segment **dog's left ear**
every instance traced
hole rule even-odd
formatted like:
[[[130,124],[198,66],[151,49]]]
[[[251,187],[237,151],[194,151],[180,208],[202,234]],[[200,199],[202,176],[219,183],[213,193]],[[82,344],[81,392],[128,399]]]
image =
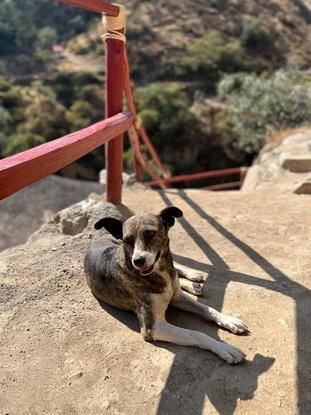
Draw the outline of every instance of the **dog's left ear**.
[[[94,224],[94,228],[97,230],[104,228],[114,237],[118,239],[122,240],[123,236],[123,226],[121,221],[117,219],[109,217],[108,217],[100,219],[100,220]]]
[[[168,207],[160,211],[159,215],[163,224],[169,227],[171,227],[173,226],[175,222],[175,218],[178,218],[183,216],[183,212],[178,208],[173,206],[172,207]]]

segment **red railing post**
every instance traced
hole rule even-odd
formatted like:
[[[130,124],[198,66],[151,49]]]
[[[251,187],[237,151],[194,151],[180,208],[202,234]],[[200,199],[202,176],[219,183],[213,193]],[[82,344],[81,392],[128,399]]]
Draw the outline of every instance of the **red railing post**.
[[[109,16],[105,16],[103,20],[105,26],[106,32],[103,37],[106,43],[106,118],[110,117],[122,111],[123,107],[124,72],[125,24],[125,9],[119,5],[119,16],[115,17]],[[122,197],[122,182],[123,160],[123,134],[106,144],[106,150],[105,154],[106,164],[106,201],[120,205]]]

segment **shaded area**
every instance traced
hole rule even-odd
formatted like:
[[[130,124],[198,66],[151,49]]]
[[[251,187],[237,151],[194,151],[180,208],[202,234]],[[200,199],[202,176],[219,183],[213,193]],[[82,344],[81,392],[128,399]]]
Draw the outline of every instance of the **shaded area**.
[[[82,200],[86,199],[90,193],[102,193],[103,187],[100,183],[75,180],[52,175],[21,190],[5,200],[0,201],[0,251],[7,248],[26,242],[29,236],[33,234],[41,225],[51,219],[57,212]]]
[[[184,217],[180,221],[181,225],[191,238],[195,241],[212,265],[199,262],[174,254],[175,260],[185,265],[201,270],[207,270],[209,274],[208,282],[215,292],[210,292],[213,302],[208,304],[221,311],[223,304],[225,291],[230,280],[258,286],[281,293],[294,299],[296,304],[297,352],[297,382],[299,414],[304,415],[309,414],[311,409],[311,402],[308,390],[308,381],[310,377],[311,353],[307,348],[311,341],[311,335],[307,328],[308,321],[310,321],[311,306],[310,301],[310,290],[293,281],[250,246],[238,238],[207,213],[182,190],[176,192],[195,212],[224,237],[246,254],[250,259],[272,277],[274,281],[269,281],[250,275],[232,271],[221,257],[190,224]],[[181,362],[176,355],[163,391],[157,413],[163,415],[174,413],[195,414],[202,414],[205,394],[219,413],[223,415],[232,415],[240,399],[252,399],[257,386],[259,376],[270,368],[273,363],[274,359],[256,354],[252,362],[233,368],[225,365],[211,367],[211,359],[205,355],[197,366],[192,362],[191,367],[195,365],[195,376],[190,377],[185,393],[185,385],[177,385],[182,371],[187,370],[187,360]],[[159,193],[165,205],[172,205],[167,192],[160,191]],[[206,374],[202,368],[206,364],[208,369]],[[180,393],[181,399],[175,399]],[[174,385],[176,390],[172,392]]]

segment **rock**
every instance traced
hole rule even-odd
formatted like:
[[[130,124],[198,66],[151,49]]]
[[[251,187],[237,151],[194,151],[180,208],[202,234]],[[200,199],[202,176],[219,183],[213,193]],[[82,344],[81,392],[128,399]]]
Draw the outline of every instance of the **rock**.
[[[29,238],[29,241],[33,241],[39,238],[44,234],[50,233],[59,232],[65,235],[87,237],[90,235],[82,234],[83,231],[93,232],[95,222],[104,217],[112,217],[117,219],[124,220],[134,214],[124,205],[116,205],[104,201],[102,196],[92,194],[88,199],[77,203],[57,213],[52,220],[45,224]]]
[[[133,174],[128,174],[124,172],[122,174],[122,179],[123,185],[127,187],[132,185],[136,182],[135,175]],[[104,185],[105,187],[106,183],[106,169],[104,169],[100,171],[99,176],[99,183]]]
[[[294,193],[299,194],[311,194],[311,176],[307,178],[307,179],[300,183],[294,191]]]
[[[306,155],[293,155],[284,153],[281,159],[281,167],[282,167],[291,171],[292,172],[300,173],[301,172],[310,172],[311,170],[311,154],[310,156]]]
[[[83,373],[81,370],[77,372],[70,376],[68,380],[70,380],[68,381],[76,380],[82,377]]]
[[[88,197],[91,192],[103,192],[103,187],[99,183],[79,180],[74,180],[54,175],[52,175],[21,190],[15,194],[4,200],[0,201],[0,251],[9,247],[23,243],[48,220],[51,220],[56,213],[61,210]]]
[[[299,187],[308,177],[311,170],[311,128],[305,128],[299,133],[292,134],[288,137],[277,147],[273,148],[271,143],[267,144],[263,149],[254,163],[248,170],[242,187],[242,191],[251,191],[261,189],[285,192],[296,192]],[[308,188],[307,184],[304,189]]]
[[[0,275],[5,275],[7,271],[7,266],[4,262],[0,262]]]

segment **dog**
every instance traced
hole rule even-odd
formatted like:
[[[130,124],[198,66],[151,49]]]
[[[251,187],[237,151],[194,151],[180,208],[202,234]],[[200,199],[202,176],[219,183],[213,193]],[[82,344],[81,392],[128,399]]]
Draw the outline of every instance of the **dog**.
[[[193,346],[211,351],[230,364],[242,363],[245,359],[245,354],[237,348],[214,339],[203,333],[175,326],[167,322],[165,314],[169,305],[198,315],[207,320],[212,320],[219,326],[230,331],[235,334],[248,334],[249,330],[244,322],[238,318],[221,313],[212,308],[202,304],[194,299],[187,293],[182,290],[179,275],[196,281],[202,281],[204,276],[199,273],[175,264],[170,250],[168,232],[175,222],[175,218],[180,218],[184,214],[179,208],[172,206],[161,210],[158,215],[148,214],[133,215],[123,223],[116,219],[107,217],[99,220],[94,226],[97,230],[105,228],[115,239],[107,235],[88,249],[84,262],[84,268],[88,285],[96,298],[117,308],[134,311],[138,316],[142,337],[147,341],[164,341],[186,346]],[[189,289],[189,285],[184,288]]]

